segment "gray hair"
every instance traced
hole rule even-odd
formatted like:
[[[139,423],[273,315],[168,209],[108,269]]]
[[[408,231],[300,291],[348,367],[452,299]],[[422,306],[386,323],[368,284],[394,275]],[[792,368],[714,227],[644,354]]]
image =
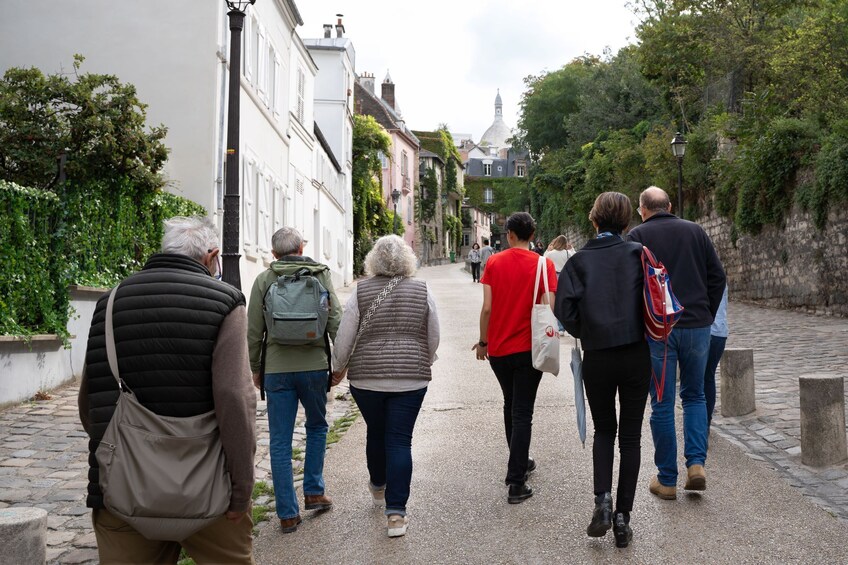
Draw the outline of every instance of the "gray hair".
[[[217,229],[209,218],[198,216],[187,217],[177,216],[164,221],[164,232],[161,244],[161,252],[169,254],[181,254],[199,261],[211,250],[219,247]]]
[[[282,257],[288,255],[299,255],[301,246],[303,243],[303,238],[299,231],[292,227],[283,227],[276,231],[272,237],[272,249],[277,257]]]
[[[380,238],[375,242],[374,246],[365,258],[364,265],[366,274],[374,276],[412,276],[416,269],[416,258],[412,250],[404,240],[396,235],[388,235]]]

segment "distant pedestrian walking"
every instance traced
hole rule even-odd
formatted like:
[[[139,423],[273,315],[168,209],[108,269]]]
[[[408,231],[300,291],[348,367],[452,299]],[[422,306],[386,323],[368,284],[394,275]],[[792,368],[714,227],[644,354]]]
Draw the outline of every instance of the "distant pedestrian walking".
[[[509,455],[505,482],[509,486],[508,503],[520,503],[533,495],[533,489],[526,483],[528,474],[536,468],[536,462],[529,457],[533,414],[536,396],[542,373],[533,367],[531,353],[531,310],[534,302],[531,296],[538,295],[540,304],[544,297],[544,281],[539,281],[539,288],[534,289],[539,256],[528,249],[536,228],[535,222],[529,214],[521,212],[510,215],[506,222],[507,238],[510,248],[491,257],[482,278],[484,297],[480,318],[480,340],[472,347],[478,360],[488,359],[504,395],[504,422]],[[548,303],[552,305],[557,283],[553,262],[546,261],[549,290]]]
[[[219,247],[216,227],[205,218],[174,217],[165,222],[161,253],[151,256],[142,269],[99,300],[93,315],[79,395],[79,417],[90,438],[87,506],[91,508],[100,563],[177,563],[181,547],[198,563],[253,563],[251,500],[254,478],[256,396],[251,384],[245,335],[247,324],[244,295],[229,284],[217,280]],[[135,400],[149,411],[171,420],[169,427],[198,429],[205,422],[217,422],[212,443],[207,436],[179,437],[139,425],[121,426],[112,445],[102,441],[114,416],[127,423],[127,416],[139,409],[123,403]],[[173,541],[174,528],[201,522],[207,511],[202,509],[224,492],[224,507],[219,518],[180,541]],[[180,444],[171,461],[144,459],[145,443],[154,452],[167,452]],[[167,522],[172,530],[150,540],[130,525],[159,530]],[[110,449],[108,468],[100,468],[102,447]],[[114,470],[132,468],[132,482]],[[121,399],[121,414],[115,410],[119,395],[132,395],[130,400]],[[221,457],[207,456],[223,448]],[[140,501],[149,502],[154,508],[141,506]],[[111,308],[112,328],[106,318]],[[199,483],[202,475],[213,479]],[[123,507],[126,520],[117,514]]]
[[[643,223],[629,231],[629,239],[646,245],[668,270],[675,294],[685,310],[670,335],[667,343],[650,341],[653,371],[660,376],[665,361],[667,370],[661,402],[657,402],[657,392],[652,378],[651,387],[652,412],[650,418],[658,474],[649,485],[650,492],[663,499],[675,499],[677,487],[677,438],[674,415],[678,364],[680,369],[680,396],[682,401],[684,448],[687,470],[686,490],[706,490],[705,462],[707,453],[707,417],[704,390],[704,377],[710,344],[710,327],[717,312],[726,283],[725,272],[709,237],[699,225],[672,215],[668,193],[657,187],[650,187],[641,193],[639,210]]]
[[[488,261],[491,256],[496,252],[489,243],[489,239],[483,238],[483,247],[480,251],[481,265],[481,272],[484,272]]]
[[[595,429],[593,451],[595,509],[586,534],[601,538],[612,526],[617,547],[627,547],[632,536],[630,524],[641,459],[641,432],[651,372],[650,350],[646,341],[642,308],[643,290],[642,245],[623,241],[622,236],[632,217],[632,206],[627,195],[615,192],[605,192],[598,196],[589,216],[598,234],[565,264],[556,296],[556,314],[570,334],[580,339],[584,350],[583,379]],[[615,437],[618,429],[620,460],[615,510],[612,505],[612,485]],[[618,422],[616,416],[616,395],[620,408]]]
[[[304,506],[306,510],[326,510],[332,507],[332,499],[326,495],[323,473],[327,431],[326,406],[329,378],[329,340],[334,339],[339,325],[342,309],[333,287],[329,267],[303,255],[305,242],[298,230],[284,226],[272,235],[272,251],[275,261],[256,278],[250,295],[247,338],[255,384],[260,387],[260,372],[264,365],[264,387],[267,397],[271,466],[277,514],[283,533],[294,532],[302,521],[293,481],[292,458],[292,442],[299,402],[303,405],[306,417],[306,447],[303,481]],[[265,298],[273,284],[299,277],[313,277],[326,290],[328,303],[326,336],[316,335],[313,340],[297,345],[275,338],[266,326]],[[282,323],[289,319],[283,311],[270,313]],[[263,348],[263,335],[266,342]]]
[[[435,361],[439,340],[439,325],[435,303],[426,283],[413,277],[415,270],[415,257],[410,247],[398,236],[391,235],[379,238],[365,259],[365,270],[371,277],[358,282],[356,292],[347,303],[335,344],[334,359],[334,384],[338,384],[346,375],[351,385],[351,392],[367,424],[366,457],[370,479],[368,487],[376,506],[385,505],[388,537],[397,537],[406,534],[408,522],[407,509],[413,466],[411,445],[415,423],[431,378],[431,365]]]
[[[481,259],[480,248],[479,244],[475,242],[472,246],[472,248],[469,253],[468,257],[471,267],[473,282],[479,282],[480,278],[481,263]]]
[[[565,236],[559,235],[551,241],[546,250],[544,256],[553,262],[558,280],[566,262],[576,253]],[[561,322],[559,322],[559,330],[562,335],[564,328]]]
[[[704,380],[704,389],[706,404],[708,428],[708,434],[716,402],[716,380],[715,376],[716,370],[724,351],[729,331],[727,313],[728,289],[726,285],[713,323],[710,329],[710,345]]]

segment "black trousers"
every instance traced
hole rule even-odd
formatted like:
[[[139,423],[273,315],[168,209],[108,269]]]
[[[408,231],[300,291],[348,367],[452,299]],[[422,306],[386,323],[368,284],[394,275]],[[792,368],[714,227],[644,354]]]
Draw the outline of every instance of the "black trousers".
[[[612,491],[612,483],[615,437],[618,430],[620,459],[618,485],[616,496],[616,510],[628,512],[632,510],[640,466],[641,454],[640,444],[643,419],[649,387],[651,368],[650,350],[646,341],[614,348],[584,352],[583,375],[586,393],[595,429],[593,449],[594,491],[596,495]],[[616,418],[616,394],[620,405],[619,422]]]
[[[479,262],[472,262],[471,265],[471,271],[474,283],[480,280],[480,271],[481,263]]]
[[[509,448],[509,455],[506,484],[524,484],[526,476],[531,438],[533,413],[537,391],[543,373],[532,367],[531,353],[527,351],[509,355],[489,358],[490,364],[503,392],[504,400],[503,412],[507,444]]]

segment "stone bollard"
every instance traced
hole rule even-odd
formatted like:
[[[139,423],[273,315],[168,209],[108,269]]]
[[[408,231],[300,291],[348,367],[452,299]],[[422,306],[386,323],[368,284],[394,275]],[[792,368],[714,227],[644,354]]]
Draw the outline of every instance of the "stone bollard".
[[[799,376],[800,403],[801,453],[803,464],[817,467],[821,467],[844,462],[848,457],[848,446],[846,442],[845,402],[843,377],[835,374],[811,374]]]
[[[41,508],[23,507],[0,509],[0,545],[3,549],[3,554],[0,560],[4,563],[12,563],[43,564],[46,560],[46,542],[47,512]]]
[[[721,406],[721,416],[744,416],[756,410],[753,349],[725,349],[720,362]]]

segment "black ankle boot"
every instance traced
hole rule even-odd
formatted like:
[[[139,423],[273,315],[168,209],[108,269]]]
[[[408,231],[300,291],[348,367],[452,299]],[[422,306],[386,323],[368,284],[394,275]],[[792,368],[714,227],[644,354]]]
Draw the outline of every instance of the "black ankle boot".
[[[610,528],[612,524],[612,508],[611,493],[607,492],[595,496],[595,507],[591,523],[587,528],[587,535],[591,537],[603,537]]]
[[[630,517],[629,512],[624,512],[616,511],[613,518],[613,529],[616,545],[617,547],[622,548],[627,547],[632,539],[632,530],[629,525]]]
[[[508,494],[508,504],[518,504],[529,498],[533,495],[533,489],[525,483],[521,484],[515,484],[509,485]]]

